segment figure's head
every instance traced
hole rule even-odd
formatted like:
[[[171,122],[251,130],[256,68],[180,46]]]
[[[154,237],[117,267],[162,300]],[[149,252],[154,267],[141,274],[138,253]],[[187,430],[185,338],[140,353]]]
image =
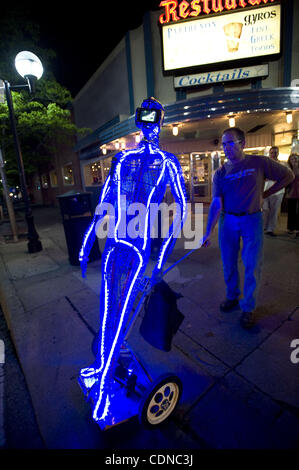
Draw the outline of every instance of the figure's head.
[[[164,109],[162,105],[159,101],[152,97],[143,100],[141,107],[136,109],[135,122],[137,127],[142,130],[144,137],[148,140],[153,140],[158,137],[161,128],[163,123],[164,115]]]

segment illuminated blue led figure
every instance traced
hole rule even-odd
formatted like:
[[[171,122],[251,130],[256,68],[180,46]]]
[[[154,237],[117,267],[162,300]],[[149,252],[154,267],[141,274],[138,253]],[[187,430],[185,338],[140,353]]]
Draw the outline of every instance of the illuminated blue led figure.
[[[166,190],[166,185],[170,184],[173,195],[180,208],[180,212],[169,229],[167,237],[163,240],[152,277],[152,283],[155,283],[167,258],[171,252],[185,220],[187,209],[185,186],[180,165],[175,155],[162,151],[159,147],[159,135],[164,116],[164,110],[161,104],[152,97],[143,101],[141,108],[136,109],[136,126],[142,130],[143,139],[136,149],[120,152],[114,157],[110,172],[105,182],[95,216],[85,235],[79,258],[83,277],[85,272],[89,253],[96,237],[96,227],[103,217],[100,213],[101,205],[108,202],[114,206],[115,216],[115,225],[113,236],[108,237],[102,259],[102,281],[100,297],[100,339],[95,362],[90,367],[80,370],[80,378],[92,394],[94,406],[93,417],[95,421],[103,420],[107,425],[111,419],[109,406],[111,401],[114,369],[124,339],[125,327],[134,302],[150,256],[151,247],[150,220],[150,204],[155,203],[159,205],[162,201]],[[120,236],[120,230],[124,220],[128,220],[127,213],[129,205],[137,202],[143,204],[146,209],[143,222],[143,234],[133,238],[132,235]]]

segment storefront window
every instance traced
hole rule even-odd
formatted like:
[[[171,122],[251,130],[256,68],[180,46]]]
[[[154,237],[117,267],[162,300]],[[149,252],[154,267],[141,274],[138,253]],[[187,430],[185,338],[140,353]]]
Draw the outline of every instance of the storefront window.
[[[103,169],[104,179],[106,179],[109,173],[112,161],[112,157],[109,157],[103,160],[102,159]]]
[[[211,162],[211,158],[210,154],[206,153],[192,153],[191,156],[192,161],[193,185],[193,192],[194,198],[210,198],[210,190]]]
[[[51,170],[49,174],[50,178],[51,187],[56,187],[58,186],[57,171],[55,170]]]
[[[186,190],[188,199],[190,199],[190,155],[188,154],[180,154],[179,156],[178,154],[178,159],[181,166],[185,183]]]
[[[66,164],[68,165],[63,166],[63,179],[64,185],[74,185],[74,180],[72,166],[71,164]]]
[[[85,185],[87,186],[91,186],[102,185],[103,183],[102,176],[101,161],[98,161],[84,166],[84,173]]]

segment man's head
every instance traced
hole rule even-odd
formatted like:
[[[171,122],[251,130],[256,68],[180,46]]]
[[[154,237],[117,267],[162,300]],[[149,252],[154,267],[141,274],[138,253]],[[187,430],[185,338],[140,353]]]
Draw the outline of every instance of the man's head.
[[[136,109],[135,122],[137,127],[142,130],[143,136],[148,140],[152,140],[158,137],[161,128],[163,123],[164,115],[164,109],[162,105],[159,101],[152,97],[150,97],[142,102],[141,107]]]
[[[236,127],[232,127],[234,128],[229,128],[224,131],[222,135],[222,144],[225,155],[230,161],[237,161],[243,158],[244,154],[243,155],[243,151],[245,144],[245,135],[243,131]]]
[[[279,148],[276,146],[274,146],[270,148],[269,153],[269,157],[275,160],[279,159],[278,158],[279,152]]]

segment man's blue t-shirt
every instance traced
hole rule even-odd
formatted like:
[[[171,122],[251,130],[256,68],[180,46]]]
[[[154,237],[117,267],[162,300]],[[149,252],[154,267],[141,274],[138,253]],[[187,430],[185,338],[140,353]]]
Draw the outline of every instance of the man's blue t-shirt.
[[[221,197],[224,211],[234,213],[253,213],[258,212],[261,208],[265,179],[269,179],[275,181],[279,181],[291,172],[288,168],[268,157],[252,155],[250,155],[236,163],[232,164],[228,162],[221,166],[215,173],[213,180],[213,197]]]

